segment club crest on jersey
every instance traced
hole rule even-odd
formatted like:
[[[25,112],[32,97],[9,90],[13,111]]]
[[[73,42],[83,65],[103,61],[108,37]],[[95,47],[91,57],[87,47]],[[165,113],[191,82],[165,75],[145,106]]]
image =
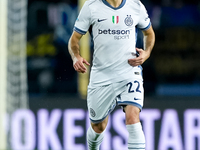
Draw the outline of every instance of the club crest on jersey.
[[[112,21],[114,24],[118,24],[119,22],[119,16],[112,16]]]
[[[127,16],[124,21],[127,26],[132,26],[133,24],[133,18],[132,20],[131,15],[127,15]]]
[[[93,117],[97,116],[96,115],[95,111],[91,108],[90,109],[90,115]]]

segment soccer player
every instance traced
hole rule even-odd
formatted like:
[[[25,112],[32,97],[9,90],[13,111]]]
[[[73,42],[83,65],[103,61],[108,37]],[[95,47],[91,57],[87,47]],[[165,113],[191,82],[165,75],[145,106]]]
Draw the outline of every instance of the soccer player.
[[[85,65],[91,65],[79,54],[79,42],[82,36],[90,29],[94,44],[93,64],[92,64],[90,76],[90,81],[88,86],[87,103],[91,125],[87,131],[87,141],[89,150],[98,150],[103,139],[105,130],[108,122],[108,117],[116,105],[122,106],[123,110],[125,113],[126,122],[126,127],[129,133],[128,142],[128,149],[131,150],[135,149],[140,150],[145,150],[145,139],[139,117],[139,114],[143,106],[144,93],[143,88],[142,68],[140,65],[144,63],[149,57],[154,45],[155,37],[151,23],[144,5],[138,0],[89,0],[85,2],[75,23],[74,31],[69,41],[68,48],[73,61],[73,66],[76,71],[82,73],[88,72]],[[144,49],[139,49],[135,47],[135,27],[136,27],[142,30],[144,37]],[[140,53],[138,57],[136,56],[137,52]]]

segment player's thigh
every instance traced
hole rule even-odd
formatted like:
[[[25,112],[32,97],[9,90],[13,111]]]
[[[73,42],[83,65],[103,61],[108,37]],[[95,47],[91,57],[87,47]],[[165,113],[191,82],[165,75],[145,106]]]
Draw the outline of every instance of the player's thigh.
[[[88,91],[87,102],[89,113],[89,117],[92,123],[96,124],[102,122],[110,113],[115,107],[116,105],[115,96],[116,98],[115,92],[114,92],[111,84],[109,85],[108,85],[97,87],[88,87]]]

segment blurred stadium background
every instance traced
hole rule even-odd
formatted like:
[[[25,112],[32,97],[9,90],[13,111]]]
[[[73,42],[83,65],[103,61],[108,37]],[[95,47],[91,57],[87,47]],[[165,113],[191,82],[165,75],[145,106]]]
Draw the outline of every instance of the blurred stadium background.
[[[67,49],[68,40],[72,32],[74,23],[84,0],[0,0],[0,150],[5,150],[9,149],[18,150],[86,150],[86,130],[89,124],[86,102],[86,92],[89,74],[80,75],[75,72],[72,66],[72,62]],[[156,35],[156,43],[151,56],[143,65],[143,71],[145,94],[145,104],[141,115],[141,119],[146,137],[147,145],[146,150],[200,150],[200,37],[200,2],[197,0],[141,0],[146,7],[151,19]],[[126,150],[127,133],[124,124],[124,113],[117,107],[111,115],[105,139],[100,150]],[[82,49],[81,54],[90,61],[92,58],[92,46],[88,35],[81,42]],[[142,47],[142,36],[140,31],[138,35],[137,47]]]

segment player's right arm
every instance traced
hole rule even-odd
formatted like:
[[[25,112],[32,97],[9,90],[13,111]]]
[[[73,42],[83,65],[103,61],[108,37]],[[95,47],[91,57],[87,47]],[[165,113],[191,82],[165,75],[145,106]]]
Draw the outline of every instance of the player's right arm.
[[[89,65],[90,65],[84,58],[80,56],[79,42],[82,36],[83,35],[77,32],[75,30],[72,34],[72,35],[68,43],[68,50],[70,54],[73,61],[73,66],[76,71],[82,73],[86,73],[87,71],[87,69],[84,64]]]
[[[91,15],[90,10],[88,5],[89,3],[89,1],[86,1],[83,6],[75,23],[74,30],[68,43],[68,50],[70,54],[73,61],[73,66],[76,71],[82,73],[86,73],[87,71],[87,70],[84,64],[89,65],[90,65],[85,59],[80,56],[79,42],[82,36],[87,32],[89,28],[91,23],[90,22]]]

